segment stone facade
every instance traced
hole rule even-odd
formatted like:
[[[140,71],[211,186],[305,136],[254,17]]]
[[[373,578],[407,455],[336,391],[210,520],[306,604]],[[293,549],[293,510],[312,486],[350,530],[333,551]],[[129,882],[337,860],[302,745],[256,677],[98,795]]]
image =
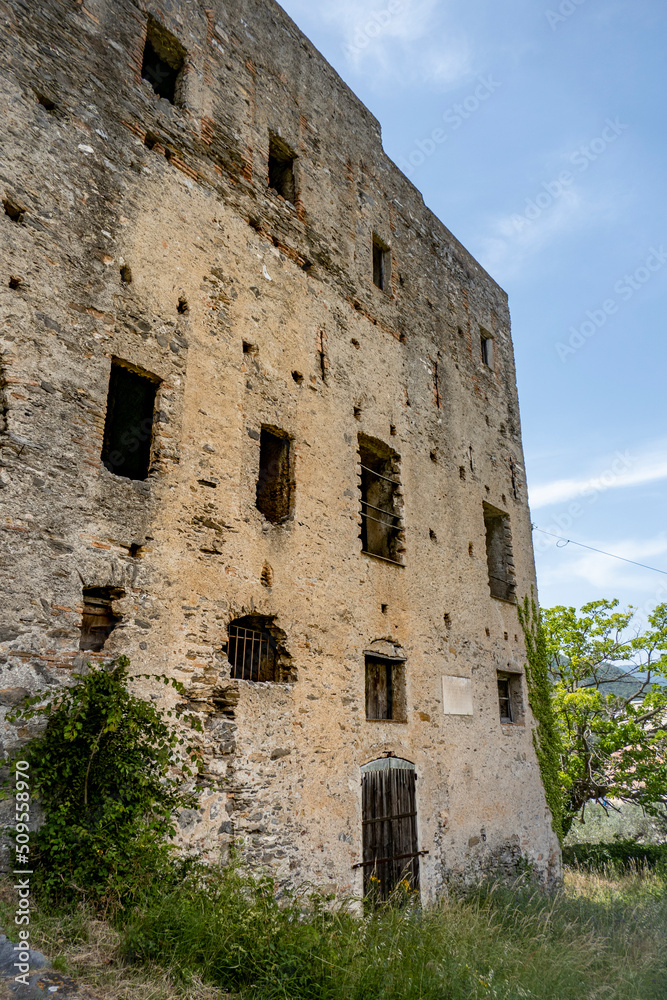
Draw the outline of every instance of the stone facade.
[[[507,296],[425,206],[419,193],[384,154],[377,122],[273,0],[166,0],[144,4],[122,0],[3,0],[0,212],[2,574],[0,700],[5,709],[34,687],[63,684],[84,662],[126,653],[136,669],[179,677],[205,723],[206,768],[200,809],[180,816],[183,841],[211,858],[233,838],[280,876],[356,892],[362,888],[362,764],[391,756],[414,764],[422,893],[431,897],[449,883],[527,859],[546,882],[558,875],[560,860],[535,758],[523,666],[525,653],[514,601],[535,584]],[[275,681],[231,677],[232,621],[269,635],[277,650]],[[113,436],[110,383],[144,387],[153,413],[129,439],[120,422]],[[388,663],[394,700],[386,718],[367,720],[366,675]],[[147,469],[131,478],[111,471],[122,449],[147,460]],[[385,494],[363,484],[365,461]],[[4,723],[7,744],[26,734]],[[101,650],[89,622],[109,636]]]

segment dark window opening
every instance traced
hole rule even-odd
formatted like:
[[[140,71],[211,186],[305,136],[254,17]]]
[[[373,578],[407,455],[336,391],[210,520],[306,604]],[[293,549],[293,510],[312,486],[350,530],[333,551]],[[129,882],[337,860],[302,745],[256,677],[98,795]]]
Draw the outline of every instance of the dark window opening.
[[[373,900],[386,899],[401,881],[406,881],[411,891],[419,890],[419,852],[417,831],[416,776],[414,765],[409,762],[390,757],[362,766],[362,822],[364,894]]]
[[[303,384],[304,378],[303,374],[297,371],[292,371],[292,377],[295,383],[299,384]]]
[[[366,553],[400,564],[402,533],[402,516],[399,512],[400,496],[400,485],[398,474],[400,458],[397,453],[378,440],[359,435],[358,442],[361,471],[360,489],[361,493],[361,532],[362,550]]]
[[[183,297],[179,297],[177,309],[177,312],[182,315],[189,311],[189,305],[187,300]]]
[[[154,148],[159,142],[159,137],[150,131],[146,131],[144,138],[144,145],[150,150],[154,149]]]
[[[268,177],[269,186],[290,203],[295,204],[296,200],[296,188],[294,167],[296,155],[290,147],[276,134],[270,132],[269,139]]]
[[[22,283],[22,279],[17,276],[10,276],[9,283],[9,288],[15,290],[16,290],[20,287]]]
[[[84,651],[97,652],[102,651],[108,637],[121,619],[113,610],[113,601],[124,596],[124,591],[118,588],[106,587],[92,587],[83,589],[83,608],[79,649]]]
[[[114,359],[111,367],[102,453],[101,458],[105,467],[113,474],[135,480],[145,480],[149,470],[155,402],[158,383],[154,377],[131,370]]]
[[[493,366],[493,338],[486,331],[482,331],[480,339],[481,351],[481,357],[483,364],[490,368]]]
[[[36,97],[37,103],[43,107],[47,112],[53,112],[56,110],[56,106],[55,102],[45,95],[41,93],[37,92]]]
[[[433,388],[436,406],[440,409],[442,405],[442,400],[440,388],[440,371],[439,360],[435,359],[433,362]]]
[[[370,721],[386,720],[405,721],[404,670],[404,661],[372,654],[365,654],[365,689],[366,719]]]
[[[274,625],[272,618],[256,615],[251,615],[233,620],[228,627],[228,637],[227,654],[231,669],[230,678],[255,682],[295,680],[295,675],[291,662],[291,658],[284,646],[284,633]]]
[[[391,256],[389,247],[375,234],[373,234],[372,244],[373,260],[373,281],[376,286],[382,290],[388,290],[390,281]]]
[[[523,707],[521,689],[521,674],[499,672],[497,678],[499,711],[500,721],[504,724],[523,724]]]
[[[486,535],[486,546],[490,592],[493,597],[508,601],[515,602],[514,566],[512,552],[512,542],[508,515],[485,503],[483,504]]]
[[[320,372],[322,380],[326,385],[327,382],[327,376],[329,365],[327,354],[327,334],[323,331],[319,331],[317,337],[317,350]]]
[[[120,275],[122,284],[130,284],[132,281],[132,273],[131,268],[127,265],[123,265],[120,269]]]
[[[505,678],[498,677],[498,693],[500,716],[501,722],[511,723],[513,721],[511,700],[509,680]]]
[[[14,222],[18,223],[22,223],[25,215],[25,209],[9,199],[3,199],[3,205],[5,214]]]
[[[243,354],[248,354],[254,356],[259,353],[259,349],[258,345],[248,342],[244,340],[242,343]]]
[[[147,33],[142,62],[142,78],[148,81],[157,95],[175,104],[181,96],[182,82],[182,74],[187,52],[177,39],[153,18],[149,17]]]
[[[260,466],[256,494],[256,506],[268,521],[275,524],[283,522],[289,518],[293,509],[294,486],[291,474],[291,441],[287,434],[275,428],[262,427],[260,437]]]

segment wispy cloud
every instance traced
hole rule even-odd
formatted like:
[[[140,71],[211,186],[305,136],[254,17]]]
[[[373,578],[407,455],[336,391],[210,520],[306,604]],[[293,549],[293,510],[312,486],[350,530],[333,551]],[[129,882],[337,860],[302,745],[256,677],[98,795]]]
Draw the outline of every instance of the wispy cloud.
[[[548,587],[565,583],[572,588],[575,581],[584,583],[600,596],[613,597],[615,592],[621,588],[626,591],[632,587],[651,595],[661,586],[659,575],[605,555],[585,551],[574,546],[557,549],[558,557],[555,561],[553,553],[544,553],[540,561],[539,572],[540,586]],[[609,540],[602,542],[586,539],[591,546],[606,549],[610,547],[614,554],[624,558],[654,566],[658,569],[667,568],[664,557],[667,553],[667,535],[661,533],[653,538],[641,541],[630,539],[616,541],[610,546]]]
[[[630,462],[629,467],[618,472],[614,470],[583,478],[558,479],[553,482],[535,486],[529,490],[530,504],[532,510],[564,502],[593,493],[645,484],[662,480],[667,478],[667,450],[664,445],[660,449]]]
[[[557,238],[580,227],[593,210],[575,187],[564,193],[557,203],[553,204],[548,212],[544,212],[535,219],[519,226],[517,219],[522,218],[514,214],[497,217],[489,223],[487,234],[478,241],[480,260],[489,273],[501,281],[514,277],[521,272],[525,263]]]
[[[322,0],[318,5],[318,16],[339,40],[343,57],[358,74],[369,75],[378,83],[389,78],[398,78],[403,86],[427,83],[432,87],[446,89],[460,84],[471,72],[470,44],[460,29],[447,21],[447,5],[440,0]],[[289,10],[295,15],[301,3],[292,3]]]

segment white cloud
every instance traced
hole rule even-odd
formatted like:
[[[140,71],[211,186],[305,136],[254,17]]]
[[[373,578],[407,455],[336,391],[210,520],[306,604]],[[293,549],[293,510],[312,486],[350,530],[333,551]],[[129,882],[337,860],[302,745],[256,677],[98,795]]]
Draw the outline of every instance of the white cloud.
[[[478,241],[478,255],[485,269],[499,280],[504,282],[520,273],[526,261],[533,257],[556,238],[581,226],[589,216],[591,208],[574,186],[563,192],[557,200],[553,200],[543,209],[537,208],[538,215],[526,204],[522,207],[522,211],[496,218],[490,222],[487,234]]]
[[[348,64],[358,73],[372,76],[376,83],[395,77],[403,86],[425,84],[447,88],[458,85],[471,74],[470,48],[466,39],[454,25],[445,24],[447,9],[441,0],[323,0],[318,4],[317,16],[340,41],[342,53]],[[298,20],[297,12],[303,5],[297,0],[287,5],[291,14]]]
[[[667,578],[663,578],[662,585],[658,574],[600,553],[590,552],[572,544],[564,547],[557,547],[554,541],[554,546],[541,553],[537,560],[540,587],[562,589],[563,584],[572,592],[582,583],[598,596],[612,597],[620,591],[626,592],[631,589],[635,592],[648,595],[647,604],[652,607],[659,601],[664,601],[667,596]],[[613,543],[590,541],[591,547],[603,549],[611,548],[615,555],[659,569],[665,568],[663,558],[667,552],[667,536],[662,533],[656,537],[641,541],[633,539],[620,540]]]
[[[530,504],[532,510],[571,500],[582,496],[659,481],[667,478],[667,452],[664,445],[649,454],[637,457],[629,454],[619,455],[612,461],[610,468],[600,474],[578,479],[574,478],[562,479],[534,487],[529,490]]]

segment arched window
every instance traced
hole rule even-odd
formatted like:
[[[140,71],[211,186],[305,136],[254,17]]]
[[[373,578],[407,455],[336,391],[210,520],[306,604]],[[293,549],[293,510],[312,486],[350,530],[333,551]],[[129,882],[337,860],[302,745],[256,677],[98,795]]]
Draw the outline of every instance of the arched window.
[[[285,633],[275,625],[272,616],[249,615],[233,620],[228,627],[227,654],[231,669],[230,674],[231,678],[256,682],[275,681],[292,681],[297,679],[290,655],[284,645]]]
[[[416,787],[415,764],[399,758],[389,757],[372,761],[362,766],[362,811],[364,894],[387,898],[398,883],[405,880],[412,890],[419,889],[419,854],[417,828]]]

